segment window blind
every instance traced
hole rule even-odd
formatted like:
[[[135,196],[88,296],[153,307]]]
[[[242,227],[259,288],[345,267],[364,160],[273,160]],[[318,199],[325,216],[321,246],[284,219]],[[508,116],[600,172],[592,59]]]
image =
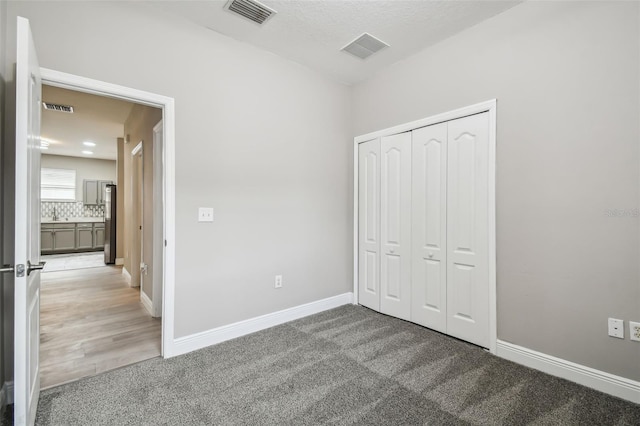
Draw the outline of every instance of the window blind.
[[[76,170],[66,169],[42,168],[41,171],[41,200],[56,200],[75,201],[76,193]]]

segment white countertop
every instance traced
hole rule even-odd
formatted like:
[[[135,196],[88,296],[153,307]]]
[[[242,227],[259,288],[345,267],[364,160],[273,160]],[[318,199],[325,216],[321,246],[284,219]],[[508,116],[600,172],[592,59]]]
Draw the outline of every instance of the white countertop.
[[[55,221],[52,220],[52,218],[41,218],[41,224],[49,224],[72,223],[103,223],[104,219],[100,217],[71,217],[67,218],[61,218]]]

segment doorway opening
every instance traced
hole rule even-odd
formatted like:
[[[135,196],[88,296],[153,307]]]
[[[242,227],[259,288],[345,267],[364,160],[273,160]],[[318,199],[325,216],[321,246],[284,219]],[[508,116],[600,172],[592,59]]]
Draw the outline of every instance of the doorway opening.
[[[40,319],[41,327],[40,357],[41,389],[47,388],[161,355],[161,310],[162,290],[162,263],[162,257],[153,255],[163,251],[162,244],[156,244],[157,233],[145,231],[154,229],[154,215],[154,204],[161,204],[162,192],[153,189],[162,185],[161,173],[154,177],[153,170],[163,166],[154,164],[153,151],[163,148],[155,130],[162,119],[162,109],[117,99],[46,85],[42,85],[43,107],[41,125],[41,259],[47,262],[41,277]]]

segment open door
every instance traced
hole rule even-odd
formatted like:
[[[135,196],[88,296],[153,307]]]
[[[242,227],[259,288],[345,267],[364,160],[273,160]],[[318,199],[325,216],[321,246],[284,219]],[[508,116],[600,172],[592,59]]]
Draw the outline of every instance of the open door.
[[[38,61],[28,19],[18,17],[17,26],[16,101],[15,215],[15,335],[14,348],[15,354],[14,387],[14,420],[16,425],[30,425],[34,424],[40,389],[39,370],[39,314],[40,292],[40,271],[44,265],[40,263],[39,223],[40,219],[40,139],[41,81]]]

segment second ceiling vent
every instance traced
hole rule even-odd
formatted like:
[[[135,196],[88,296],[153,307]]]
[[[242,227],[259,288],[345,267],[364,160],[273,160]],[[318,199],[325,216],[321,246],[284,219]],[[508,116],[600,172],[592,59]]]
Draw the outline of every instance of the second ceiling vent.
[[[229,11],[235,13],[260,25],[264,24],[270,18],[278,12],[257,1],[253,0],[229,0],[224,7]]]
[[[71,113],[75,112],[73,106],[43,102],[42,104],[45,110],[57,111],[59,112]]]
[[[390,45],[367,33],[364,33],[342,48],[341,50],[351,54],[361,59],[365,59],[377,52]]]

